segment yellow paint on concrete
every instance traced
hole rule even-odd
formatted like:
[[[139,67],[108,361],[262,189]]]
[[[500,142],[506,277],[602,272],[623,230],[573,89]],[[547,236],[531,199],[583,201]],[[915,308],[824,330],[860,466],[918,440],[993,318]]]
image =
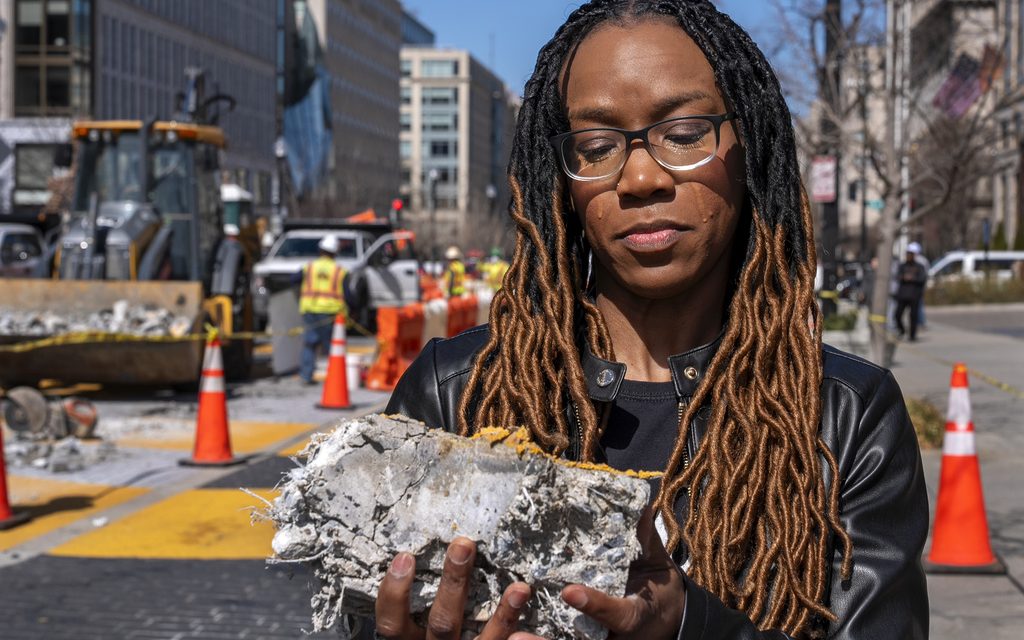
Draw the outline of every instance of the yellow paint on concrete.
[[[50,532],[99,511],[145,494],[149,489],[134,487],[118,487],[57,481],[49,479],[9,475],[7,479],[9,500],[15,512],[28,511],[32,516],[32,520],[15,528],[0,532],[0,550],[6,550],[31,539]]]
[[[310,440],[310,438],[316,433],[312,433],[307,437],[302,439],[295,444],[279,451],[277,455],[285,457],[295,457],[306,447]]]
[[[261,451],[275,444],[311,430],[315,425],[308,423],[281,423],[231,420],[229,424],[230,439],[233,452],[245,454]],[[159,439],[152,437],[132,437],[116,440],[118,447],[136,447],[191,451],[194,445],[195,431],[194,427],[163,433]]]
[[[272,552],[270,544],[274,531],[272,524],[264,520],[250,525],[250,514],[254,508],[261,509],[266,506],[260,500],[237,489],[199,489],[176,495],[71,541],[52,550],[53,555],[113,558],[212,559],[246,559],[267,558]],[[255,490],[256,495],[271,501],[278,494],[272,490]]]

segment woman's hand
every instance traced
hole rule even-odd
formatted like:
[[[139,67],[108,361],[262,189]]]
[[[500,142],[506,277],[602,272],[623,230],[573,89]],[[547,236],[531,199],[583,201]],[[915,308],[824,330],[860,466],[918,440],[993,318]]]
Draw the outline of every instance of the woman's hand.
[[[665,548],[654,526],[653,512],[649,508],[640,519],[638,535],[641,545],[641,556],[631,564],[625,598],[612,597],[598,590],[580,584],[570,585],[562,589],[561,596],[566,603],[591,617],[611,631],[612,638],[650,640],[675,639],[679,633],[685,602],[685,588],[681,572]],[[516,633],[509,640],[544,640],[537,636],[526,633]]]
[[[408,553],[397,554],[379,588],[375,611],[377,634],[385,638],[403,640],[452,640],[460,638],[466,602],[476,551],[474,541],[459,536],[448,547],[438,592],[429,612],[426,629],[418,626],[410,615],[410,594],[414,579],[415,557]],[[519,618],[531,594],[530,586],[516,582],[506,589],[494,614],[477,637],[481,640],[506,640],[516,629]]]

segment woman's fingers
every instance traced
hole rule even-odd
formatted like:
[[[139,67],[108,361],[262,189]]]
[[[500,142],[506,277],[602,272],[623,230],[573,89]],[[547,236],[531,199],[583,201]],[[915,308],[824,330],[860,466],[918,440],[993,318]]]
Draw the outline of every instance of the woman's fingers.
[[[377,634],[382,637],[404,640],[417,640],[424,637],[424,632],[414,624],[410,616],[410,593],[414,577],[415,557],[408,553],[400,553],[394,559],[379,588],[375,609]]]
[[[531,595],[531,588],[525,583],[517,582],[509,586],[505,591],[496,610],[478,637],[479,640],[506,640],[511,634],[515,632],[522,613]]]
[[[627,634],[635,631],[650,619],[652,613],[650,602],[635,595],[619,598],[610,596],[596,589],[577,584],[566,587],[562,592],[562,599],[571,606],[583,612],[614,633]]]
[[[476,550],[475,542],[467,538],[459,537],[452,541],[448,548],[437,594],[428,616],[426,634],[427,640],[454,640],[460,637],[465,607]]]

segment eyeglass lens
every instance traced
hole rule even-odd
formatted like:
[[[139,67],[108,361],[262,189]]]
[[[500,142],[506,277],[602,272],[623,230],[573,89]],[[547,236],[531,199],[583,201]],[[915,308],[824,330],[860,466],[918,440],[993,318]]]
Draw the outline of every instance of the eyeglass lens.
[[[650,150],[658,161],[669,168],[679,170],[692,169],[708,161],[717,151],[717,136],[713,123],[703,118],[665,121],[647,132]],[[563,139],[561,152],[569,173],[584,179],[596,179],[610,176],[620,171],[625,164],[627,148],[627,136],[619,131],[608,129],[595,129],[574,134]]]

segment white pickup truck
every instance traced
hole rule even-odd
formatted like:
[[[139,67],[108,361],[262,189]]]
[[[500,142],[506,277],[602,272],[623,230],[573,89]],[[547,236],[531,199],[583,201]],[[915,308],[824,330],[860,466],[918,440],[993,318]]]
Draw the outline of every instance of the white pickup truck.
[[[319,255],[318,244],[325,235],[333,235],[339,240],[338,264],[347,270],[346,291],[352,318],[372,330],[377,308],[403,305],[420,300],[419,265],[414,253],[413,234],[407,231],[395,231],[382,234],[356,228],[294,228],[285,231],[275,242],[265,257],[255,265],[253,283],[254,309],[258,326],[265,326],[270,294],[296,285],[295,277],[303,267]]]

